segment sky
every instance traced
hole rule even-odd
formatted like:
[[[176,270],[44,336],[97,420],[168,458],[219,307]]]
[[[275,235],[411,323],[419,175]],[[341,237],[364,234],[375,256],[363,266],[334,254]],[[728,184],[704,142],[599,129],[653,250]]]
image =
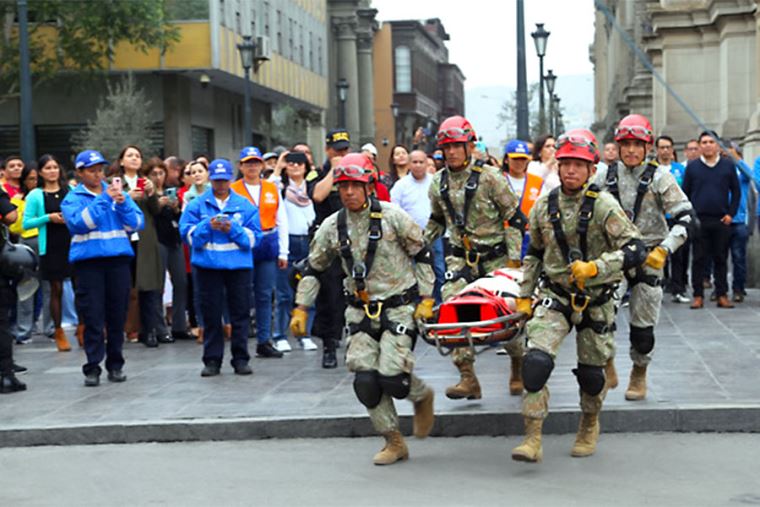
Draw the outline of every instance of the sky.
[[[447,42],[450,62],[457,64],[466,76],[465,89],[488,86],[506,86],[516,89],[516,0],[372,0],[372,7],[378,9],[377,18],[381,21],[390,20],[440,18],[451,39]],[[551,68],[557,76],[568,75],[589,74],[594,71],[589,59],[589,45],[593,42],[594,26],[594,0],[525,0],[526,69],[529,82],[537,80],[539,73],[539,63],[530,33],[534,31],[536,23],[542,23],[551,34],[548,39],[544,67],[544,72]]]

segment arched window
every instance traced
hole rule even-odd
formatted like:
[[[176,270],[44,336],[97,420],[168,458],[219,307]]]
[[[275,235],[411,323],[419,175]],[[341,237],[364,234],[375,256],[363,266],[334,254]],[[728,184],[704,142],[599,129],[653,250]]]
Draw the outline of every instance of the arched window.
[[[395,49],[395,84],[396,92],[404,93],[408,93],[412,91],[411,66],[411,56],[410,49],[405,46],[397,46]]]

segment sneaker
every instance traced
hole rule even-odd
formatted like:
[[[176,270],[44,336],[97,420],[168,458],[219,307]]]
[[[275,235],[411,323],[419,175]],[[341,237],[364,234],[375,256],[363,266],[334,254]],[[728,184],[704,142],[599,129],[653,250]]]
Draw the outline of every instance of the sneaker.
[[[28,368],[17,364],[13,362],[13,373],[18,375],[19,374],[24,374],[28,372]]]
[[[278,351],[282,353],[284,353],[292,351],[292,348],[288,341],[289,340],[282,338],[284,339],[281,339],[275,340],[274,344],[274,348]]]
[[[127,376],[123,372],[122,370],[113,370],[109,371],[107,377],[110,382],[118,383],[123,382],[127,380]]]
[[[32,342],[32,340],[31,336],[25,336],[23,337],[19,337],[15,340],[17,345],[23,345],[28,344]]]
[[[313,341],[310,337],[304,337],[299,340],[301,348],[305,351],[313,351],[318,349],[318,347]]]
[[[506,355],[508,354],[507,350],[503,347],[499,347],[496,351],[496,355]]]
[[[283,353],[278,350],[269,342],[264,343],[259,343],[256,348],[256,353],[258,357],[269,358],[283,358]]]
[[[95,387],[99,385],[100,383],[100,374],[98,373],[90,373],[85,376],[84,385],[88,387]]]
[[[237,375],[249,375],[253,374],[253,371],[249,364],[235,364],[233,365],[234,373]]]
[[[745,296],[742,292],[734,292],[733,297],[733,301],[739,303],[740,303],[744,302]]]
[[[216,376],[220,374],[220,366],[216,364],[206,364],[202,370],[201,375],[203,377],[209,377]]]
[[[673,294],[672,302],[686,304],[691,302],[691,299],[684,294],[683,293]]]

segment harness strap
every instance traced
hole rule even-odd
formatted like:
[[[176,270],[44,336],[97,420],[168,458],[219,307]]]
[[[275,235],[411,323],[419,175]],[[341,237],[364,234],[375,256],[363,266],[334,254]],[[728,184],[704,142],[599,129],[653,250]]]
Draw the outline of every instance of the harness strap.
[[[637,189],[637,193],[632,213],[631,220],[634,224],[639,213],[643,199],[653,179],[657,166],[655,161],[650,161],[642,174]],[[622,206],[618,184],[618,163],[617,162],[609,166],[605,183],[608,192],[611,193]]]
[[[644,269],[640,266],[635,267],[635,276],[630,276],[628,271],[625,272],[625,275],[630,287],[632,287],[640,283],[644,283],[653,287],[658,287],[662,285],[662,280],[657,275],[645,273]]]
[[[473,247],[468,251],[467,249],[454,245],[451,246],[451,255],[457,257],[467,260],[468,252],[470,255],[474,252],[477,256],[479,262],[486,262],[507,255],[507,245],[503,242],[492,246],[482,245]]]
[[[612,164],[608,166],[607,177],[605,183],[606,188],[609,193],[613,195],[619,204],[621,202],[620,197],[618,183],[618,163],[617,161]]]
[[[609,324],[599,321],[591,320],[589,309],[593,307],[601,306],[601,304],[597,304],[588,307],[582,313],[583,317],[580,323],[576,325],[573,324],[571,317],[574,312],[571,306],[565,304],[554,298],[546,297],[539,304],[551,310],[559,311],[566,320],[571,328],[575,325],[577,332],[590,327],[596,334],[605,334],[616,330],[616,323]]]
[[[347,295],[347,304],[354,307],[363,309],[366,304],[369,313],[376,313],[376,308],[381,305],[384,308],[393,308],[416,302],[419,297],[419,290],[417,285],[415,284],[404,291],[403,293],[392,296],[383,300],[372,300],[366,303],[357,297],[351,294]]]
[[[347,219],[347,212],[344,207],[338,212],[337,225],[340,254],[346,264],[347,268],[355,283],[357,296],[365,302],[369,301],[366,284],[366,279],[374,262],[378,243],[382,236],[382,210],[379,201],[370,195],[370,215],[367,248],[363,262],[355,263],[351,248],[351,241],[348,234]]]
[[[599,194],[599,189],[595,184],[591,184],[586,188],[580,208],[578,222],[576,228],[576,233],[578,234],[580,251],[569,247],[562,223],[562,216],[559,207],[559,196],[560,188],[558,187],[551,191],[548,198],[548,207],[549,219],[554,232],[555,239],[564,257],[568,263],[578,260],[585,260],[587,257],[587,238],[588,228],[593,215],[594,206]]]
[[[484,161],[478,159],[471,168],[471,172],[465,185],[465,190],[463,212],[459,213],[455,210],[450,197],[449,186],[449,169],[447,167],[442,170],[439,186],[439,191],[446,210],[458,231],[463,238],[467,235],[466,227],[468,212],[473,198],[477,190],[481,173],[483,169]]]

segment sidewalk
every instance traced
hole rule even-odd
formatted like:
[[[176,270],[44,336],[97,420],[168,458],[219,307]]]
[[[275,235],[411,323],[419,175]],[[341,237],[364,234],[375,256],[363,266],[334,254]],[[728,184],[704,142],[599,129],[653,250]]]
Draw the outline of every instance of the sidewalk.
[[[28,392],[0,396],[0,446],[152,441],[221,440],[280,437],[323,437],[368,435],[373,433],[364,409],[355,398],[352,387],[353,376],[346,371],[342,358],[346,349],[340,349],[341,365],[335,371],[320,368],[321,352],[305,352],[297,349],[282,359],[252,359],[253,377],[235,376],[227,363],[218,378],[201,378],[201,347],[194,342],[180,342],[149,350],[140,344],[125,344],[127,383],[111,385],[104,377],[100,388],[85,388],[82,383],[83,352],[76,348],[70,353],[57,353],[53,342],[37,336],[31,344],[15,347],[16,361],[31,370],[21,378],[28,384]],[[662,431],[760,431],[760,383],[756,382],[760,360],[760,290],[751,290],[747,301],[733,310],[718,310],[712,303],[699,312],[666,301],[656,333],[655,358],[649,370],[649,395],[644,402],[626,402],[623,397],[629,371],[627,311],[621,312],[617,339],[620,386],[608,395],[602,419],[605,432]],[[443,394],[446,387],[458,379],[455,367],[432,347],[421,341],[417,346],[417,373],[435,389],[437,421],[433,434],[449,436],[521,434],[520,398],[508,396],[507,385],[509,358],[489,350],[480,355],[475,366],[483,388],[483,400],[448,400]],[[550,382],[552,412],[545,425],[547,434],[574,432],[577,424],[578,388],[571,370],[575,365],[572,337],[564,343]],[[405,429],[410,426],[411,403],[397,400]]]

